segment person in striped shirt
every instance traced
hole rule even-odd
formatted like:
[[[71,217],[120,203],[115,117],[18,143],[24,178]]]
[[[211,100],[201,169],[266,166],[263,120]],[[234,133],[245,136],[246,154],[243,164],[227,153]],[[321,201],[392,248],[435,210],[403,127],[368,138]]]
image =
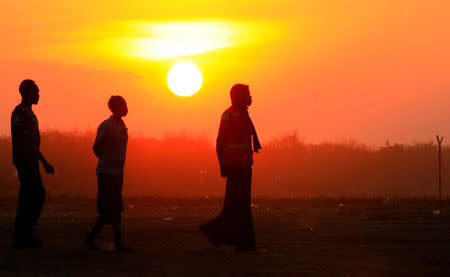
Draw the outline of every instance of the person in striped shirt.
[[[108,106],[112,113],[110,118],[102,122],[98,128],[97,134],[93,148],[95,154],[99,160],[96,171],[98,184],[97,206],[98,216],[97,220],[93,228],[88,234],[85,242],[90,249],[98,249],[94,241],[104,224],[112,224],[113,228],[115,245],[114,252],[132,252],[133,250],[124,245],[122,241],[121,230],[121,214],[123,210],[122,190],[123,184],[124,168],[128,138],[128,132],[125,124],[122,118],[126,116],[128,112],[127,104],[124,98],[120,96],[113,96],[109,99]]]

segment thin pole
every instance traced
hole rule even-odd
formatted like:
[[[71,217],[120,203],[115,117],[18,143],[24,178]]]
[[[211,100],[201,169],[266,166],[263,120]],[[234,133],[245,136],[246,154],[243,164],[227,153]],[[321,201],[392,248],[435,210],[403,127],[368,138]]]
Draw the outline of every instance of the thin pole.
[[[442,176],[441,171],[442,173],[441,164],[441,146],[443,139],[443,137],[439,138],[438,134],[436,137],[437,139],[439,152],[438,157],[438,168],[439,192],[439,201],[441,201],[442,197]]]

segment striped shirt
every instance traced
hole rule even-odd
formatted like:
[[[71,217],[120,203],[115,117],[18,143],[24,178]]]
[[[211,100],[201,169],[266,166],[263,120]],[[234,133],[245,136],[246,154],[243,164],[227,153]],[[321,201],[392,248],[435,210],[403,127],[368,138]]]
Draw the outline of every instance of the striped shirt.
[[[99,159],[97,167],[97,174],[108,175],[123,175],[128,138],[128,131],[124,122],[115,120],[112,116],[110,118],[102,122],[98,128],[95,142],[93,148],[94,152]]]

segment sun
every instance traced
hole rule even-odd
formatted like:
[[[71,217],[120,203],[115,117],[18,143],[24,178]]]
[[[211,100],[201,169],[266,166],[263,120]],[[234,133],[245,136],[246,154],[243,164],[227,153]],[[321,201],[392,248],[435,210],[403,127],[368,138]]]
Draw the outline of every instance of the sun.
[[[178,63],[173,66],[168,73],[167,78],[167,82],[170,89],[173,93],[179,96],[190,96],[196,93],[201,88],[203,80],[202,74],[197,66],[191,63],[187,62],[181,62],[183,63]]]

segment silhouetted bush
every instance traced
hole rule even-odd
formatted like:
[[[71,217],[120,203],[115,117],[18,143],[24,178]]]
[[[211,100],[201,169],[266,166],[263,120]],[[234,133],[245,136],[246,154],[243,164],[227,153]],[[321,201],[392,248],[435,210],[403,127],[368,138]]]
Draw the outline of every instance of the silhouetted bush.
[[[341,197],[436,197],[438,192],[437,179],[437,145],[433,142],[410,145],[388,143],[376,149],[355,142],[308,144],[293,134],[263,143],[262,153],[255,156],[253,195],[264,197],[295,197],[316,196]],[[213,143],[208,138],[177,134],[160,139],[130,136],[125,172],[124,194],[131,196],[155,196],[188,197],[223,195],[225,179],[220,177]],[[95,131],[50,131],[42,132],[42,151],[56,168],[56,173],[53,177],[42,173],[48,193],[52,195],[76,195],[95,196],[97,187],[95,172],[97,160],[92,151],[92,146],[95,136]],[[18,188],[18,183],[14,168],[11,163],[11,145],[9,137],[1,137],[0,142],[0,151],[4,154],[0,163],[0,192],[4,195],[16,195]],[[450,157],[450,149],[444,146],[443,154],[444,193],[448,192],[446,175]]]

